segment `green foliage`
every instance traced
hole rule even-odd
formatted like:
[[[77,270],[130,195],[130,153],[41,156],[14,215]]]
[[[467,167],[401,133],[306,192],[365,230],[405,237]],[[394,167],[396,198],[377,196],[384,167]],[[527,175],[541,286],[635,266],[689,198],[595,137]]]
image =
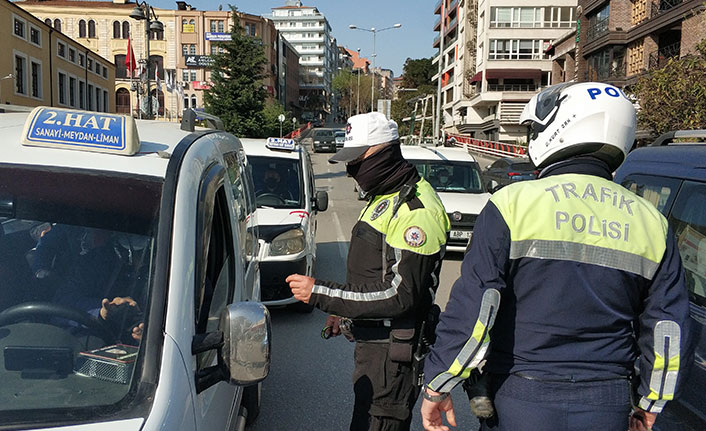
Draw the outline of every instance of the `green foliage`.
[[[412,59],[408,58],[403,68],[403,78],[402,83],[404,88],[418,88],[425,85],[432,85],[432,78],[439,69],[432,64],[432,58]]]
[[[212,84],[210,89],[204,93],[205,111],[221,118],[227,131],[242,137],[260,137],[264,134],[262,128],[264,103],[266,95],[262,85],[266,61],[261,39],[245,36],[237,18],[231,28],[232,41],[226,42],[219,42],[217,45],[226,51],[212,56],[214,61],[211,78]],[[233,13],[237,13],[237,7],[231,6]]]
[[[263,120],[261,126],[260,135],[256,136],[261,138],[272,137],[280,137],[280,123],[278,118],[280,114],[285,114],[285,119],[282,123],[282,134],[283,136],[291,132],[295,128],[292,119],[291,112],[286,112],[281,104],[275,101],[267,102],[262,112]]]
[[[640,78],[632,89],[639,102],[638,125],[642,128],[653,131],[657,135],[673,130],[683,130],[703,128],[706,123],[706,38],[697,46],[697,54],[675,59],[670,59],[665,67],[652,71]]]

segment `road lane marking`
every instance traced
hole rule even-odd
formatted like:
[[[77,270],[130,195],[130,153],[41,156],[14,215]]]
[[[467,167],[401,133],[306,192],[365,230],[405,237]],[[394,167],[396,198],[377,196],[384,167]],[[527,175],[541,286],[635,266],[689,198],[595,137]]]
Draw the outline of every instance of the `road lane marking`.
[[[347,256],[348,250],[346,238],[343,233],[340,221],[336,212],[333,212],[336,229],[339,248],[340,257],[345,260]]]

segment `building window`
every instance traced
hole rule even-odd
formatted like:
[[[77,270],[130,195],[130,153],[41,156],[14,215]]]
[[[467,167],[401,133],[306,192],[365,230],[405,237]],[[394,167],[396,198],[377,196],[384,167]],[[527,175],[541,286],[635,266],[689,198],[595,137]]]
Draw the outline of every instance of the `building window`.
[[[191,55],[195,55],[196,53],[196,45],[194,44],[190,44],[189,47],[189,54]]]
[[[113,24],[113,39],[120,39],[121,37],[121,26],[120,22],[116,21],[114,21]],[[84,26],[85,28],[85,24],[84,22]]]
[[[188,81],[189,79],[189,71],[187,70],[183,70],[182,73],[182,81]]]
[[[93,70],[93,60],[91,58],[87,58],[87,69],[89,70]]]
[[[25,72],[26,74],[26,58],[19,55],[15,55],[15,75],[16,89],[16,93],[26,95],[27,89]]]
[[[596,13],[588,17],[588,27],[586,33],[586,37],[587,41],[593,40],[603,35],[608,31],[609,17],[609,4],[607,4]]]
[[[489,47],[489,60],[496,60],[522,59],[537,60],[547,58],[543,51],[543,41],[539,40],[519,39],[508,40],[504,39],[491,39]]]
[[[74,77],[70,77],[69,80],[69,104],[72,108],[76,106],[76,94],[75,96],[76,88],[76,78]]]
[[[85,82],[81,81],[79,81],[79,95],[78,99],[79,103],[79,109],[85,109]]]
[[[569,28],[575,25],[575,8],[571,7],[545,7],[545,14],[544,19],[545,23],[545,27],[562,28]]]
[[[18,18],[14,18],[14,34],[19,37],[25,39],[26,37],[26,23],[25,21]]]
[[[162,31],[151,31],[150,34],[150,39],[153,40],[163,40],[164,38],[164,32]]]
[[[95,91],[96,111],[101,111],[101,105],[102,107],[101,98],[101,89],[97,87],[96,86]]]
[[[50,18],[46,18],[44,21],[44,22],[47,26],[52,27],[52,20]]]
[[[78,60],[79,66],[81,66],[83,67],[85,63],[85,58],[84,54],[79,53],[78,56]]]
[[[57,55],[63,58],[67,57],[66,56],[66,46],[64,43],[60,42],[58,42],[57,53]]]
[[[188,109],[189,107],[189,97],[187,96],[185,96],[183,101],[184,109]]]
[[[197,99],[196,95],[192,95],[191,98],[191,107],[193,108],[197,108]]]
[[[184,57],[188,55],[188,51],[189,45],[187,44],[182,44],[182,54]]]
[[[191,70],[190,73],[190,81],[196,81],[197,79],[197,72],[195,70]]]
[[[224,21],[222,20],[218,20],[217,23],[218,32],[224,32]]]
[[[33,44],[41,47],[41,31],[38,29],[32,26],[30,26],[30,40]]]
[[[519,28],[530,28],[542,26],[542,8],[536,7],[492,7],[490,17],[490,28],[497,28],[508,27]]]
[[[53,24],[54,29],[60,32],[61,32],[62,27],[61,20],[59,19],[54,19]]]
[[[37,62],[31,61],[31,93],[33,97],[38,98],[42,98],[42,88],[41,90],[42,81],[41,64]]]
[[[100,63],[96,62],[95,65],[95,73],[100,75],[101,67]]]
[[[105,67],[103,67],[102,74],[103,78],[106,79],[107,79],[107,68]]]
[[[108,112],[108,94],[106,90],[103,90],[103,94],[102,98],[103,102],[103,112]]]
[[[87,36],[87,30],[86,21],[82,19],[81,19],[78,26],[79,28],[79,38],[86,38]],[[115,31],[115,26],[114,29]]]
[[[71,48],[69,48],[69,55],[68,59],[72,62],[75,63],[76,61],[76,53],[75,49]]]
[[[130,23],[126,21],[125,20],[122,24],[122,39],[129,39],[130,35]]]
[[[129,91],[125,88],[119,88],[116,92],[116,112],[123,114],[130,114],[130,106],[131,104]]]
[[[96,38],[96,32],[95,21],[93,20],[89,20],[88,23],[88,38]]]
[[[63,73],[59,72],[58,75],[58,102],[63,105],[66,104],[66,75]]]
[[[248,36],[255,37],[256,35],[256,24],[252,23],[246,23],[245,26],[245,35]]]

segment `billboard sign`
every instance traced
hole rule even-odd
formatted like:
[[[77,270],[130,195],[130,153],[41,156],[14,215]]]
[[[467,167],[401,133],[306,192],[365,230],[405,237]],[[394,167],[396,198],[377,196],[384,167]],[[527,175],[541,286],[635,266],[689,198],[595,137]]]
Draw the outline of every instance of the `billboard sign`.
[[[206,55],[187,55],[185,58],[185,63],[187,67],[200,68],[207,68],[213,66],[213,60],[210,56]]]
[[[206,32],[205,35],[205,40],[212,41],[218,41],[222,42],[231,41],[232,37],[231,33],[215,32]]]

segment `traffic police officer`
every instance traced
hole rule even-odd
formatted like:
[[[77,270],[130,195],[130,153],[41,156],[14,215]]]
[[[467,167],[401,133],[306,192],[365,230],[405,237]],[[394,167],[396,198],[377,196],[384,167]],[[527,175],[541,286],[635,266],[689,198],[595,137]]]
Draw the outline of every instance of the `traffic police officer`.
[[[675,240],[665,218],[647,201],[611,181],[613,171],[618,168],[635,139],[636,115],[632,103],[615,87],[600,83],[554,85],[531,98],[520,118],[529,127],[528,152],[534,164],[542,170],[538,180],[512,184],[495,193],[476,221],[473,241],[438,326],[436,343],[427,359],[422,417],[426,431],[449,430],[442,422],[442,411],[451,425],[456,425],[449,393],[487,355],[484,372],[489,372],[497,416],[483,422],[483,430],[601,430],[650,429],[655,417],[674,396],[682,370],[688,362],[689,305],[683,270]],[[638,354],[640,383],[632,417],[629,380]]]
[[[350,430],[408,430],[411,422],[411,411],[418,395],[412,360],[422,324],[432,306],[450,224],[442,203],[430,184],[419,176],[417,170],[402,157],[396,123],[377,112],[353,116],[348,121],[344,146],[329,162],[345,162],[347,171],[370,199],[352,230],[347,265],[347,282],[343,284],[293,274],[286,279],[296,298],[332,314],[327,323],[332,329],[332,336],[339,333],[339,316],[343,327],[352,327],[344,332],[356,340],[354,380],[355,404]]]

